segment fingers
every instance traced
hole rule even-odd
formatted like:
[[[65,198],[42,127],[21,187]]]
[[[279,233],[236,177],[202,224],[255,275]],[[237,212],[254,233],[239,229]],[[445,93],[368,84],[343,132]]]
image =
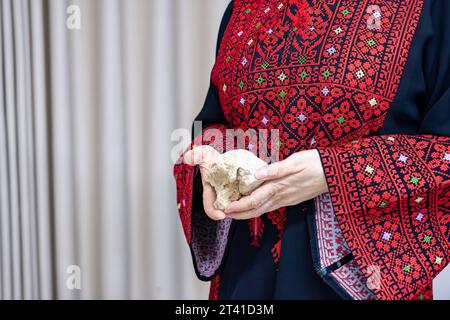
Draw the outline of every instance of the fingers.
[[[216,195],[214,190],[209,184],[205,183],[203,185],[203,204],[205,212],[211,219],[216,221],[225,219],[227,217],[226,216],[224,212],[220,210],[218,210],[214,207],[214,203],[216,199]]]
[[[272,211],[276,209],[275,208],[272,200],[267,200],[267,201],[263,203],[261,207],[254,209],[242,212],[236,212],[227,214],[227,217],[231,218],[235,220],[247,220],[258,217],[264,214]]]
[[[213,161],[217,156],[219,153],[217,150],[210,146],[204,145],[196,147],[195,147],[184,154],[183,160],[185,164],[193,166],[198,165],[204,165],[205,163],[209,163]]]
[[[224,212],[215,208],[214,204],[216,200],[216,195],[215,191],[211,185],[205,181],[204,174],[204,169],[200,169],[201,173],[201,177],[203,186],[203,205],[205,212],[208,216],[210,218],[213,220],[217,221],[222,220],[226,218],[226,216]]]
[[[273,184],[266,184],[257,189],[250,195],[242,198],[238,201],[233,202],[229,204],[225,211],[226,214],[249,211],[260,208],[266,201],[270,199],[274,196],[276,192],[275,188]]]
[[[264,181],[277,179],[282,178],[301,171],[303,167],[298,155],[294,155],[282,161],[271,164],[261,169],[255,173],[255,178],[259,180],[263,180]]]

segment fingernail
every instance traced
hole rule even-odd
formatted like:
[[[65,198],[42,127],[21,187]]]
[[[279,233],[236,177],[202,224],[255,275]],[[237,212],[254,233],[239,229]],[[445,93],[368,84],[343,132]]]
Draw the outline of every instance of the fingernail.
[[[255,178],[259,180],[263,180],[263,179],[267,178],[268,175],[267,168],[262,168],[264,169],[261,169],[255,173]]]

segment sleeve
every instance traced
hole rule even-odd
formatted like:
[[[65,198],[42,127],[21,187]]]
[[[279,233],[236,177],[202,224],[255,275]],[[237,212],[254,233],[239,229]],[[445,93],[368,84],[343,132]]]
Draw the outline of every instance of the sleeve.
[[[222,262],[228,240],[228,235],[231,223],[230,219],[216,222],[210,219],[204,212],[202,198],[202,184],[198,168],[185,165],[181,156],[174,168],[174,175],[176,182],[178,209],[183,229],[190,248],[196,273],[199,279],[208,281],[214,278]],[[220,151],[225,150],[227,123],[220,106],[217,88],[211,82],[203,108],[194,120],[201,123],[203,130],[197,134],[194,125],[192,130],[194,138],[191,144],[190,148],[201,145],[209,145]],[[232,1],[227,8],[220,26],[216,55],[220,46],[221,41],[232,12]]]
[[[333,146],[319,150],[322,160],[335,214],[343,233],[356,261],[364,274],[369,274],[368,269],[375,267],[379,270],[380,286],[373,292],[381,299],[409,299],[424,298],[424,292],[429,292],[434,278],[448,265],[450,258],[450,51],[449,36],[450,28],[446,22],[438,23],[441,19],[431,16],[435,35],[424,56],[427,61],[424,72],[427,84],[427,97],[419,130],[417,135],[389,134],[369,137],[344,145]],[[450,12],[450,1],[434,1],[435,13]]]

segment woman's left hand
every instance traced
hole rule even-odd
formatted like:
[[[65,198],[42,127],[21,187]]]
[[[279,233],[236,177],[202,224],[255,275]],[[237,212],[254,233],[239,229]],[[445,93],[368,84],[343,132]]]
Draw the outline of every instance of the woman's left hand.
[[[262,214],[270,212],[282,207],[291,206],[301,203],[314,198],[324,193],[328,192],[328,188],[319,154],[317,150],[309,150],[296,153],[284,160],[267,166],[259,171],[255,174],[256,178],[265,181],[263,185],[254,191],[251,195],[243,197],[238,201],[233,202],[224,210],[228,217],[238,220],[245,220],[261,216]]]

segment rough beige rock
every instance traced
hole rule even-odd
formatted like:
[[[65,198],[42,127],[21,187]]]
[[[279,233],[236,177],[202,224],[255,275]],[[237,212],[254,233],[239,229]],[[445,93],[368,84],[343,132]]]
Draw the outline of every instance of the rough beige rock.
[[[243,196],[250,194],[263,183],[254,177],[255,172],[266,165],[264,161],[260,159],[252,153],[246,150],[233,150],[220,155],[217,158],[210,166],[206,173],[205,180],[214,187],[217,197],[215,204],[216,209],[223,210],[227,207],[230,202],[238,200]]]

